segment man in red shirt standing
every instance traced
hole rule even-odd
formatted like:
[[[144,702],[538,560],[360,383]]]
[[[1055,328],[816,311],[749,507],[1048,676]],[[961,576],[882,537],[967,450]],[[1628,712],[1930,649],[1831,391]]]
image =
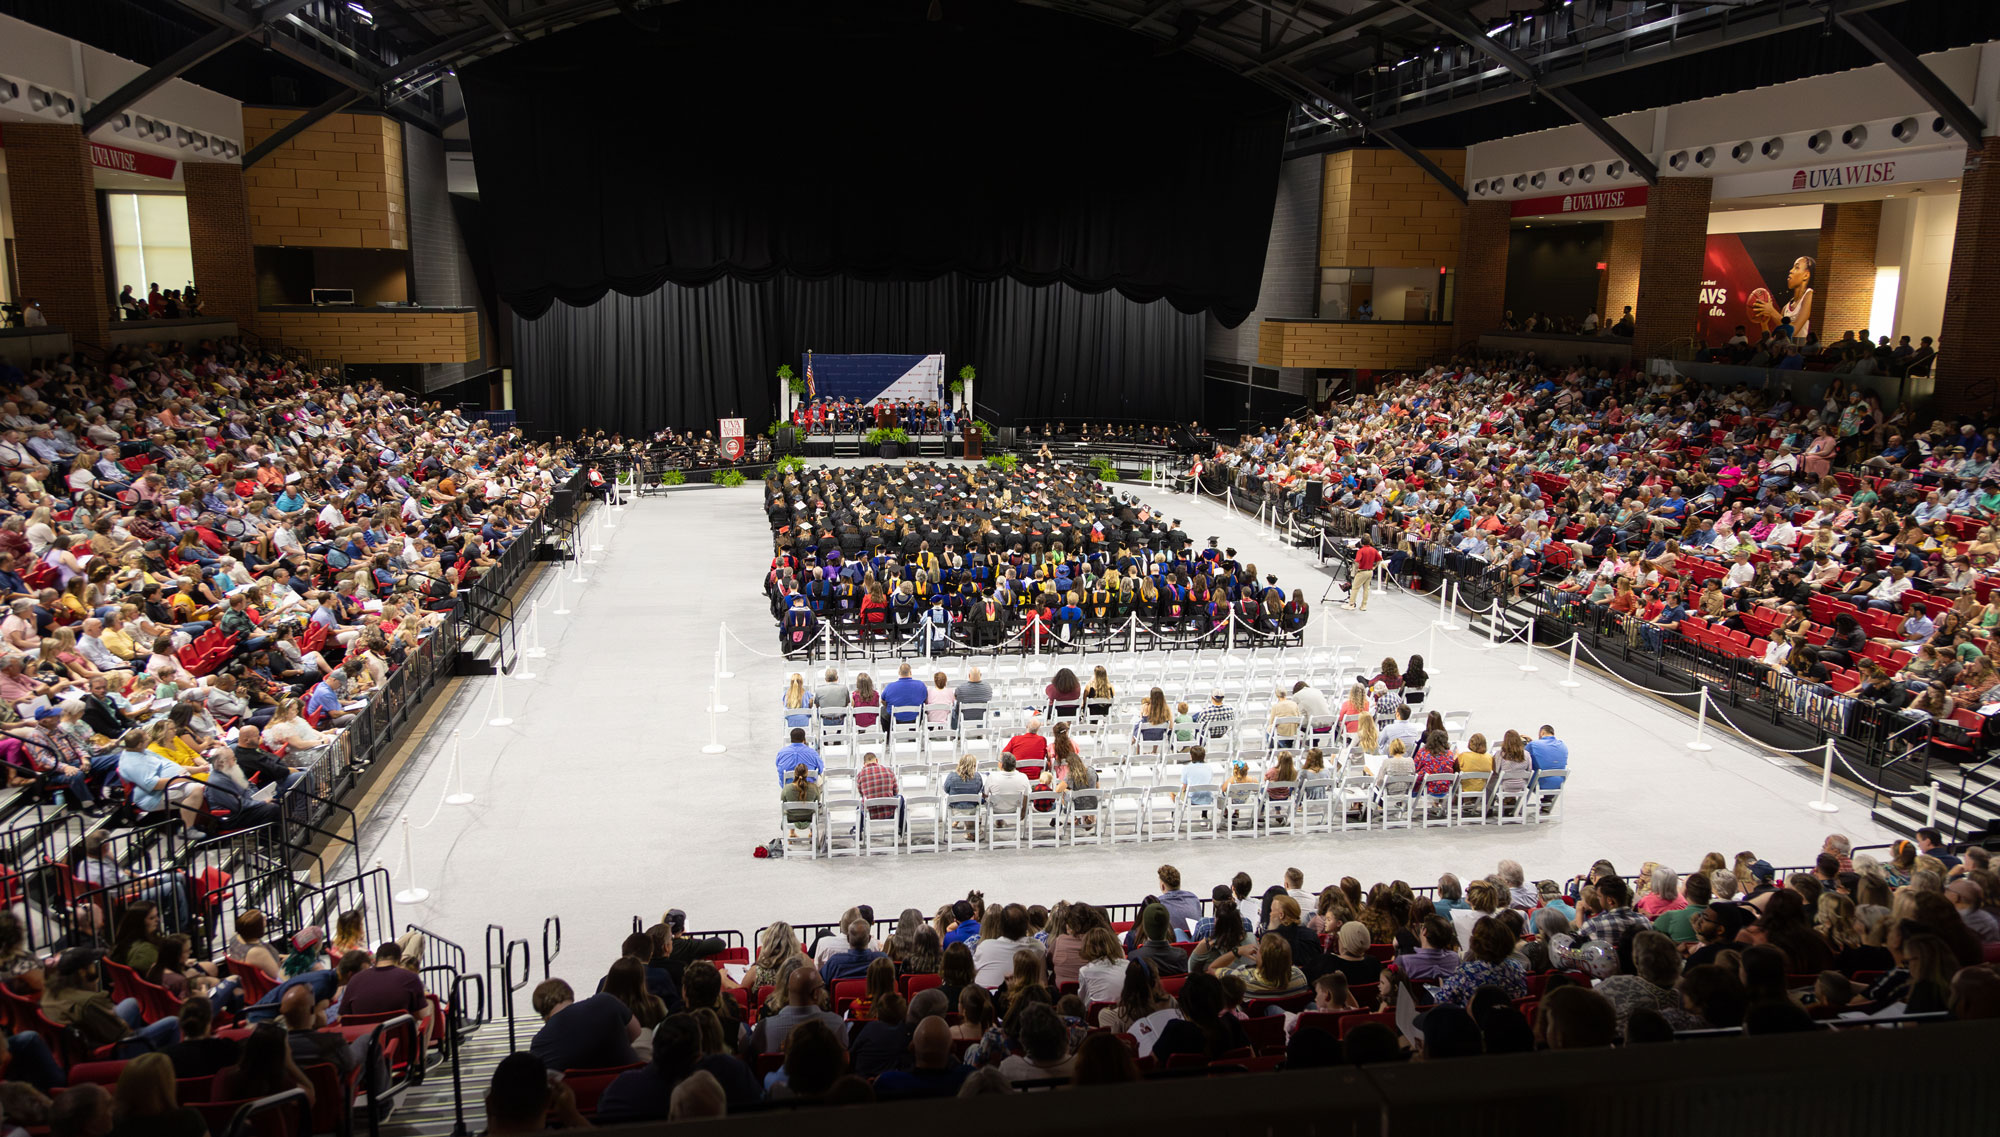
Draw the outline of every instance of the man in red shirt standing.
[[[1381,559],[1381,554],[1374,546],[1370,537],[1363,535],[1354,557],[1347,608],[1366,611],[1370,588],[1375,569]]]

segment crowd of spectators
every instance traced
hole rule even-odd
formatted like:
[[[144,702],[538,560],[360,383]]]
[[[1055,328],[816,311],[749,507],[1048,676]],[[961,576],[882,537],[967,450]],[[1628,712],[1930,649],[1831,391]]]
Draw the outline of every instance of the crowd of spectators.
[[[1718,1035],[1825,1030],[1830,1020],[2000,1017],[2000,879],[1985,848],[1948,852],[1930,832],[1877,858],[1830,834],[1808,868],[1780,871],[1754,853],[1708,854],[1691,873],[1648,861],[1633,878],[1601,860],[1571,878],[1535,880],[1513,859],[1474,879],[1446,873],[1431,887],[1340,878],[1310,889],[1296,867],[1260,891],[1246,872],[1214,885],[1205,902],[1166,864],[1129,924],[1088,903],[988,903],[981,892],[881,923],[866,905],[849,908],[812,943],[783,921],[765,927],[751,947],[726,952],[720,940],[689,941],[675,917],[627,939],[596,995],[580,1001],[565,980],[546,981],[534,996],[545,1023],[527,1051],[503,1062],[487,1100],[492,1132],[532,1131],[548,1120],[586,1125],[566,1082],[534,1076],[543,1070],[607,1072],[593,1111],[598,1123],[712,1117],[775,1100],[828,1104],[1008,1092],[1021,1086],[1137,1082],[1149,1071],[1207,1065],[1292,1069],[1641,1044]]]
[[[1874,392],[1835,376],[1810,398],[1787,391],[1705,386],[1675,377],[1537,366],[1532,359],[1462,360],[1392,381],[1311,421],[1292,421],[1204,459],[1202,477],[1239,482],[1302,508],[1315,481],[1335,531],[1366,537],[1390,574],[1406,580],[1437,566],[1488,577],[1509,600],[1536,593],[1553,602],[1583,601],[1625,620],[1634,639],[1656,648],[1690,619],[1768,640],[1771,670],[1907,708],[1917,703],[1938,718],[2000,701],[2000,676],[1988,658],[2000,608],[1991,595],[2000,547],[2000,480],[1992,418],[1914,422],[1907,406],[1886,410]]]

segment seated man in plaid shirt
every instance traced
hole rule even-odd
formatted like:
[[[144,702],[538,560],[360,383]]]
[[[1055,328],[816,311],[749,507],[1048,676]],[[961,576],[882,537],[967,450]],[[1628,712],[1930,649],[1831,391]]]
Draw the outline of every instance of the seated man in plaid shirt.
[[[863,764],[856,777],[857,790],[863,799],[897,798],[900,806],[899,785],[894,771],[881,763],[876,752],[867,752],[863,758]],[[897,806],[873,805],[868,807],[870,817],[877,819],[886,819],[897,815]]]

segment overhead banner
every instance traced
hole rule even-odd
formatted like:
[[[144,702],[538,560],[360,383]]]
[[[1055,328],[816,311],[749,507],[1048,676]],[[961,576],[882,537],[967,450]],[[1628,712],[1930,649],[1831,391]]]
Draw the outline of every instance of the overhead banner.
[[[869,403],[879,400],[897,401],[942,402],[945,356],[941,353],[922,355],[825,354],[812,353],[802,361],[811,374],[813,397],[828,400],[845,400]]]
[[[1716,199],[1780,195],[1817,195],[1831,191],[1957,178],[1965,171],[1965,152],[1962,146],[1921,151],[1897,152],[1892,156],[1876,154],[1843,162],[1835,161],[1780,166],[1762,171],[1718,175],[1713,179],[1712,196]]]
[[[175,180],[179,162],[175,159],[96,142],[87,142],[91,162],[96,167],[166,180]],[[4,134],[0,132],[0,147],[5,147]]]
[[[1513,200],[1510,204],[1510,213],[1514,217],[1575,214],[1644,206],[1648,196],[1648,187],[1641,185],[1626,188],[1599,190]]]
[[[1752,343],[1789,317],[1794,340],[1803,340],[1818,328],[1816,297],[1816,254],[1820,232],[1817,228],[1759,232],[1710,234],[1706,241],[1704,276],[1699,290],[1697,325],[1705,344],[1717,347],[1730,339],[1739,325]]]

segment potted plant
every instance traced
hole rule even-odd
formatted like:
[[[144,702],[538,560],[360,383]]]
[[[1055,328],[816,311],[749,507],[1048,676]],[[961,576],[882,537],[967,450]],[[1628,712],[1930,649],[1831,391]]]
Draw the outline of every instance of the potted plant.
[[[734,469],[725,469],[716,474],[712,479],[715,485],[726,488],[733,488],[742,486],[746,480],[744,475],[741,471]]]
[[[1118,482],[1118,476],[1114,465],[1109,458],[1102,456],[1092,457],[1091,463],[1098,473],[1100,481],[1107,482]]]
[[[956,398],[962,399],[965,389],[965,385],[976,378],[975,369],[969,364],[961,367],[957,373],[957,377],[949,382],[948,387],[950,394]]]
[[[1013,471],[1018,463],[1018,458],[1012,454],[1000,454],[984,459],[987,465],[1004,473]]]
[[[776,375],[794,395],[805,395],[806,388],[803,378],[797,376],[789,364],[783,364],[777,370]]]
[[[903,428],[882,428],[878,427],[867,432],[863,439],[866,444],[877,448],[880,457],[884,459],[894,459],[900,456],[902,446],[908,443],[908,434]]]
[[[686,480],[684,473],[678,470],[665,470],[660,476],[659,485],[669,487],[683,485]]]

